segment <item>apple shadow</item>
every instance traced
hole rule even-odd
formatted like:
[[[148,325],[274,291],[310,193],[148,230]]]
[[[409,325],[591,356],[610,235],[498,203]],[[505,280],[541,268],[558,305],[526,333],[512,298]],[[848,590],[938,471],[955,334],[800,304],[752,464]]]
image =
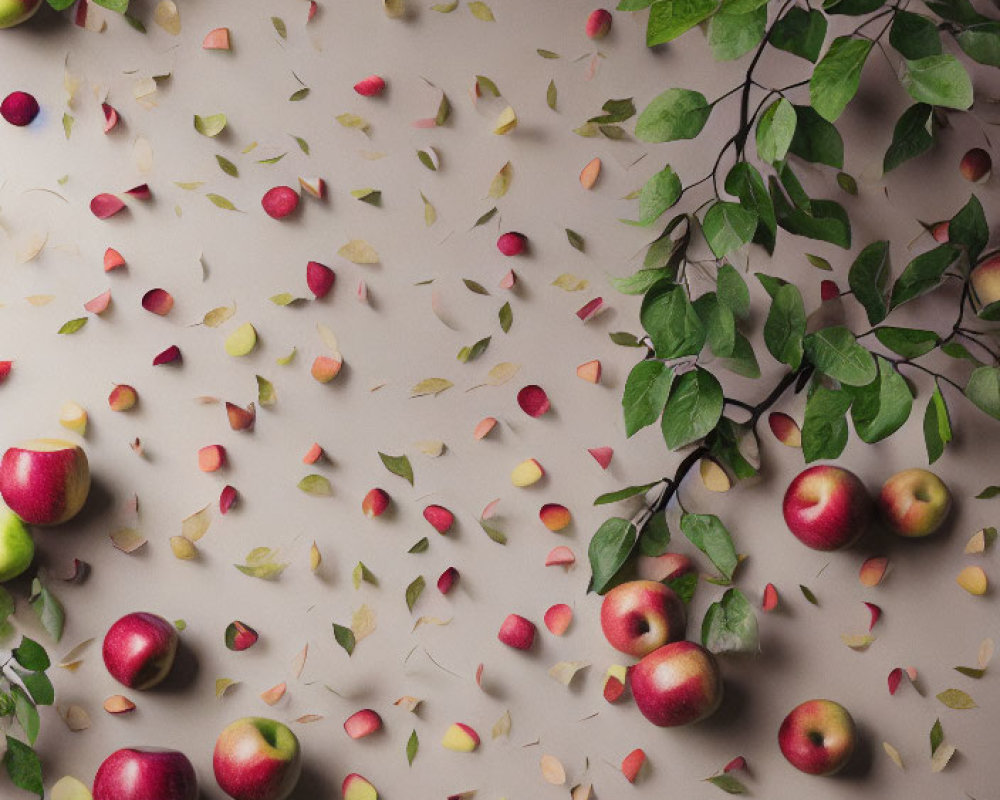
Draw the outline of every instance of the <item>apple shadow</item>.
[[[867,779],[873,767],[873,758],[875,734],[864,724],[856,721],[858,740],[855,751],[844,768],[834,776],[837,780],[848,781],[862,781]]]
[[[181,637],[172,668],[164,680],[150,691],[155,693],[175,695],[187,692],[195,684],[200,668],[199,663],[193,650],[192,650]]]
[[[111,488],[100,479],[92,476],[90,489],[85,504],[77,516],[69,523],[75,525],[87,525],[107,516],[115,504],[115,496],[112,492]],[[65,526],[60,526],[58,530],[62,530]]]
[[[752,696],[741,683],[726,677],[724,684],[722,701],[717,711],[707,719],[698,724],[703,731],[729,731],[742,718],[747,716],[747,710]]]

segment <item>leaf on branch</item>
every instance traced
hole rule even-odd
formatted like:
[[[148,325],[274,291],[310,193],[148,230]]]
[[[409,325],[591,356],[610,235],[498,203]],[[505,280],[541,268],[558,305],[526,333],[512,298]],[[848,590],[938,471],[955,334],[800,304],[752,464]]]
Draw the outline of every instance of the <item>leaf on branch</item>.
[[[592,538],[588,550],[588,555],[592,572],[591,589],[601,595],[610,588],[616,575],[631,553],[636,543],[637,533],[635,525],[626,519],[614,517],[604,521]]]

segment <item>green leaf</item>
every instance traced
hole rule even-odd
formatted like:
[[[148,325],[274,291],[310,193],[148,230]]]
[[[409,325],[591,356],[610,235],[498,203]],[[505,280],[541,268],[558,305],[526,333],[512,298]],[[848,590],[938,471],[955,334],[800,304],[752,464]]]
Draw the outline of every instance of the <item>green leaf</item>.
[[[975,679],[981,679],[985,674],[986,670],[983,668],[974,668],[962,666],[956,666],[954,669],[967,677]]]
[[[912,409],[913,395],[906,381],[886,358],[877,357],[879,374],[875,380],[866,386],[852,389],[853,401],[850,409],[855,429],[862,441],[871,444],[882,440],[899,430],[908,419]]]
[[[425,552],[429,549],[429,540],[427,537],[423,537],[407,550],[407,554],[417,554]]]
[[[206,137],[214,137],[220,134],[225,128],[227,124],[227,120],[226,115],[221,113],[203,117],[199,115],[194,115],[194,126],[197,132]]]
[[[767,9],[765,3],[745,13],[732,12],[725,3],[720,12],[712,16],[708,25],[708,41],[714,60],[724,61],[737,59],[754,49],[762,41],[765,31],[767,19]]]
[[[783,284],[774,294],[770,310],[764,326],[764,337],[766,346],[773,357],[781,363],[787,364],[793,369],[798,369],[803,356],[803,340],[806,329],[806,318],[802,296],[798,288],[792,284]]]
[[[834,122],[857,92],[860,82],[860,75],[874,43],[870,40],[848,36],[841,36],[836,38],[813,72],[809,85],[811,105],[821,116],[829,121]]]
[[[553,79],[549,81],[546,93],[546,103],[551,110],[556,111],[557,109],[558,91]]]
[[[352,580],[355,590],[359,588],[362,581],[378,587],[378,579],[363,562],[359,561],[352,571]]]
[[[608,336],[614,344],[626,347],[642,347],[643,345],[635,335],[627,332],[612,332]]]
[[[729,371],[741,376],[752,379],[760,378],[761,373],[759,365],[751,343],[740,331],[736,331],[735,341],[732,356],[720,360],[720,364]]]
[[[20,686],[12,685],[10,689],[14,704],[14,711],[15,717],[24,732],[29,745],[34,745],[40,729],[40,719],[36,706]]]
[[[753,210],[749,210],[738,204],[730,202],[716,202],[707,211],[702,223],[702,230],[709,245],[717,258],[721,258],[750,242],[757,227],[757,215]]]
[[[675,450],[702,438],[713,429],[721,416],[723,408],[723,391],[715,375],[698,366],[695,370],[686,373],[675,380],[661,423],[662,434],[669,450]]]
[[[826,271],[832,271],[833,267],[826,259],[816,255],[807,253],[805,256],[810,265],[818,269]]]
[[[879,342],[897,354],[909,359],[916,358],[933,350],[941,341],[939,336],[933,331],[898,327],[880,327],[875,330],[875,335]]]
[[[929,739],[930,737],[930,747],[932,756],[942,743],[944,739],[943,729],[939,719],[937,719],[931,729]]]
[[[324,476],[316,474],[311,474],[304,477],[298,482],[297,487],[302,491],[308,494],[316,496],[328,496],[332,494],[332,487],[330,481]]]
[[[626,382],[622,398],[622,404],[627,438],[639,430],[656,422],[666,404],[674,378],[674,371],[660,360],[644,360],[635,365],[630,372]]]
[[[57,642],[61,641],[65,620],[65,613],[61,602],[36,578],[32,581],[31,595],[29,602],[47,633]]]
[[[973,100],[973,87],[968,73],[955,56],[946,53],[904,61],[905,68],[901,78],[903,86],[915,101],[932,105],[963,110],[971,107]]]
[[[848,426],[846,420],[846,414],[852,399],[848,392],[841,390],[832,390],[820,385],[807,400],[802,431],[802,445],[804,458],[807,463],[821,459],[834,459],[840,456],[848,440]]]
[[[408,765],[412,765],[414,759],[419,749],[419,739],[417,733],[414,728],[409,737],[406,746],[406,754]]]
[[[712,106],[700,92],[679,88],[672,88],[662,93],[652,100],[639,116],[636,125],[635,134],[639,139],[649,142],[663,142],[696,138],[702,130],[711,114]]]
[[[975,263],[989,239],[989,230],[981,203],[974,194],[964,207],[949,221],[948,230],[949,243],[966,247],[969,263]]]
[[[655,174],[644,184],[639,197],[639,220],[629,224],[648,226],[657,220],[663,213],[677,202],[681,195],[682,190],[680,179],[669,165],[661,171]]]
[[[705,780],[728,794],[747,794],[748,790],[744,784],[734,776],[729,774],[721,774],[704,779]]]
[[[297,136],[293,136],[294,139],[302,152],[306,155],[310,155],[310,147],[308,143],[304,138]]]
[[[726,306],[720,303],[715,292],[710,292],[698,297],[694,304],[695,309],[702,321],[707,333],[707,341],[711,352],[718,357],[727,358],[732,355],[735,345],[735,317],[732,311]]]
[[[3,757],[3,763],[12,782],[16,786],[26,791],[36,794],[41,800],[44,796],[41,762],[33,749],[22,742],[8,735],[6,739],[7,743],[7,749]]]
[[[585,242],[583,237],[579,233],[567,228],[565,230],[569,244],[575,249],[583,253],[585,249]]]
[[[431,171],[436,171],[437,169],[431,154],[424,150],[417,150],[417,158],[424,167]]]
[[[239,178],[239,172],[237,166],[232,162],[223,156],[219,155],[215,155],[216,159],[223,172],[235,178]]]
[[[949,341],[940,346],[941,352],[950,357],[957,360],[968,360],[977,366],[981,366],[981,362],[973,355],[965,345],[955,341]]]
[[[487,223],[491,219],[498,213],[497,207],[493,207],[488,211],[478,218],[472,227],[478,227]]]
[[[790,233],[829,242],[846,249],[850,247],[851,239],[851,226],[845,210],[837,202],[821,199],[809,200],[809,211],[790,205],[776,178],[771,176],[769,186],[778,224]]]
[[[744,319],[749,315],[750,307],[750,296],[746,282],[737,270],[729,262],[721,264],[717,272],[717,295],[720,303],[731,310],[737,317]]]
[[[779,289],[789,283],[781,278],[772,276],[759,272],[754,274],[773,301]]]
[[[635,11],[647,8],[651,5],[654,0],[620,0],[617,6],[617,10],[622,10]]]
[[[848,279],[850,288],[858,301],[866,310],[869,323],[874,326],[884,320],[888,312],[886,293],[886,287],[891,269],[889,258],[889,241],[878,241],[864,248],[850,267]]]
[[[877,374],[877,368],[872,354],[859,344],[851,331],[841,326],[832,326],[815,332],[806,336],[803,343],[806,354],[818,371],[849,386],[863,386],[874,380]]]
[[[681,530],[691,543],[708,557],[727,582],[731,582],[735,570],[739,562],[730,534],[720,519],[716,515],[683,513],[680,522]]]
[[[930,9],[945,19],[965,25],[972,25],[989,21],[989,19],[976,11],[968,0],[937,0],[926,3]]]
[[[501,545],[507,545],[507,538],[505,533],[499,529],[487,523],[486,521],[480,520],[480,525],[482,529],[491,540]]]
[[[942,50],[940,35],[934,21],[928,17],[903,10],[899,10],[894,14],[889,38],[890,44],[906,59],[912,60],[940,54]]]
[[[670,279],[672,276],[670,271],[664,268],[657,268],[653,269],[642,269],[630,276],[623,278],[610,278],[611,282],[615,289],[624,294],[635,295],[644,294],[657,282],[664,279]]]
[[[993,485],[987,487],[974,497],[977,499],[992,499],[995,497],[1000,496],[1000,486]]]
[[[895,308],[936,288],[940,283],[946,270],[959,258],[960,250],[951,244],[942,244],[932,250],[918,256],[909,263],[894,284],[891,295],[890,308]]]
[[[8,634],[10,629],[9,618],[14,614],[16,606],[14,598],[7,590],[0,586],[0,637],[4,637]]]
[[[488,347],[492,337],[486,337],[479,340],[470,346],[462,347],[457,356],[458,360],[464,364],[475,359],[483,353]]]
[[[768,42],[776,48],[791,53],[814,63],[819,57],[827,33],[827,19],[818,9],[806,10],[794,5],[783,17],[774,23]]]
[[[758,446],[755,433],[752,427],[747,424],[737,424],[727,417],[723,417],[715,428],[706,439],[706,444],[712,457],[731,472],[738,479],[743,480],[758,475],[758,469],[747,460],[742,449],[744,441],[748,439],[753,439],[754,445]]]
[[[799,587],[801,592],[807,601],[811,604],[817,606],[820,604],[815,594],[806,586],[800,584]]]
[[[789,152],[809,162],[825,164],[834,168],[839,169],[843,167],[843,141],[836,127],[821,116],[811,106],[795,105],[796,121],[795,132],[789,147]]]
[[[282,39],[287,39],[287,28],[285,22],[280,17],[274,16],[270,19],[275,30]]]
[[[676,578],[665,581],[666,585],[674,591],[685,606],[689,606],[697,588],[699,578],[698,574],[694,572],[690,572]]]
[[[426,585],[423,576],[417,576],[407,587],[405,593],[406,605],[411,612],[418,599],[422,593]]]
[[[13,669],[31,696],[36,705],[51,705],[54,701],[54,689],[50,680],[44,672],[29,671],[14,667]]]
[[[703,620],[701,631],[701,644],[714,653],[753,653],[759,648],[759,640],[757,618],[749,601],[739,589],[732,588],[725,591],[720,601],[711,604]]]
[[[843,172],[839,172],[836,177],[837,183],[840,188],[851,196],[858,196],[858,187],[855,178],[847,173]]]
[[[794,206],[808,214],[812,214],[812,200],[806,192],[798,178],[787,162],[776,165],[777,175],[783,189]]]
[[[879,8],[884,4],[884,0],[824,0],[823,5],[824,11],[832,15],[840,15],[861,16],[872,12]]]
[[[889,172],[904,162],[922,154],[933,146],[934,140],[931,118],[932,107],[924,103],[919,103],[910,107],[901,115],[894,128],[892,141],[883,158],[883,172]]]
[[[21,642],[11,653],[14,659],[20,666],[32,671],[43,671],[49,668],[50,660],[44,648],[40,644],[23,635]]]
[[[946,445],[952,440],[952,431],[948,409],[939,385],[935,381],[935,388],[925,410],[923,422],[923,430],[928,459],[928,463],[932,464],[942,455]]]
[[[73,4],[74,0],[48,0],[49,5],[54,9],[58,11],[64,10]]]
[[[958,710],[966,710],[973,709],[978,707],[972,697],[962,690],[954,689],[948,689],[937,694],[936,698],[948,708]]]
[[[224,210],[229,210],[233,211],[237,210],[235,205],[225,197],[214,193],[209,193],[205,196],[216,206]]]
[[[499,309],[498,314],[499,323],[503,332],[508,333],[512,325],[513,319],[513,313],[509,302],[505,302],[503,306]]]
[[[412,486],[414,482],[414,476],[412,467],[408,458],[405,454],[398,456],[392,456],[379,452],[378,454],[383,464],[388,471],[408,481]]]
[[[610,588],[616,575],[628,558],[636,543],[637,532],[634,524],[625,519],[614,517],[604,521],[591,539],[588,550],[588,555],[592,573],[591,589],[598,594],[603,594]]]
[[[340,625],[333,622],[333,631],[336,642],[347,652],[348,656],[352,655],[356,645],[356,638],[351,628]]]
[[[642,485],[631,486],[612,492],[603,494],[599,496],[594,500],[593,505],[602,505],[620,501],[646,492],[659,482],[653,482]]]
[[[996,67],[1000,67],[1000,22],[991,21],[969,27],[954,35],[956,40],[965,54],[975,61],[982,64]]]
[[[75,333],[83,328],[87,323],[89,319],[88,316],[71,320],[63,324],[57,332],[59,334],[67,335]]]
[[[796,110],[788,100],[781,98],[768,106],[758,119],[756,131],[756,144],[759,158],[763,161],[771,164],[783,160],[788,151],[794,136],[797,122]]]
[[[974,405],[995,419],[1000,419],[1000,368],[988,366],[983,366],[974,370],[969,379],[965,389],[965,394]]]
[[[667,552],[671,538],[671,533],[667,523],[665,514],[661,511],[651,516],[639,534],[638,544],[641,554],[650,557],[657,557]]]
[[[605,102],[602,108],[605,114],[590,118],[587,122],[593,122],[599,124],[607,124],[618,123],[626,121],[636,114],[636,109],[632,98],[624,99],[611,99]]]
[[[651,47],[671,41],[697,25],[713,14],[718,7],[718,0],[657,0],[651,5],[647,24],[646,41],[647,46]]]
[[[739,198],[743,207],[756,213],[758,221],[754,234],[753,241],[763,246],[769,253],[773,251],[777,226],[773,202],[757,169],[746,161],[735,164],[727,175],[725,182],[725,190]]]
[[[651,288],[644,297],[640,311],[640,322],[649,335],[658,357],[666,359],[698,354],[704,345],[706,338],[706,330],[690,302],[684,288],[665,279]]]
[[[288,98],[290,102],[298,102],[304,100],[310,94],[311,90],[309,87],[302,87],[291,94]]]

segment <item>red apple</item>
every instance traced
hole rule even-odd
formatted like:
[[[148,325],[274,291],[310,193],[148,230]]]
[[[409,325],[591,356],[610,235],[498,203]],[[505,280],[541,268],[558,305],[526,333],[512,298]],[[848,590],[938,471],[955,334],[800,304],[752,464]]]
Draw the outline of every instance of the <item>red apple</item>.
[[[160,616],[145,612],[134,612],[124,616],[114,623],[108,631],[103,642],[103,658],[109,673],[118,681],[127,687],[140,690],[150,688],[161,682],[169,672],[174,660],[178,644],[178,635],[175,626]]]
[[[199,797],[195,771],[189,759],[180,751],[158,748],[124,748],[114,752],[103,761],[96,774],[93,786],[93,800],[147,800],[152,797],[158,800],[195,800]]]
[[[274,720],[257,717],[247,717],[233,722],[222,731],[215,746],[213,764],[216,779],[221,789],[235,800],[285,800],[294,790],[301,771],[301,755],[299,743],[295,735],[287,726]]]
[[[889,478],[882,487],[878,502],[880,515],[890,529],[901,536],[913,538],[926,536],[937,530],[947,516],[951,506],[951,494],[947,487],[934,473],[918,468],[901,471]]]
[[[856,475],[844,469],[831,465],[818,465],[806,469],[791,482],[784,496],[783,511],[785,522],[793,534],[804,544],[813,549],[827,551],[835,550],[848,546],[858,539],[865,530],[871,511],[871,502],[864,485]]]
[[[0,461],[0,493],[9,507],[27,523],[37,525],[53,525],[66,522],[78,513],[85,503],[90,487],[90,475],[87,457],[82,448],[68,441],[42,438],[29,441],[8,449]]]
[[[155,748],[123,748],[109,755],[99,767],[94,780],[93,789],[94,800],[193,800],[199,799],[196,775],[192,764],[184,754],[175,750]]]
[[[42,0],[0,0],[0,29],[13,27],[29,19],[42,6]]]
[[[363,709],[351,715],[344,723],[345,732],[353,739],[358,739],[363,738],[379,731],[382,727],[382,720],[379,714],[375,711],[371,709]]]
[[[615,649],[632,656],[641,657],[668,643],[683,638],[686,620],[685,610],[682,602],[673,590],[663,583],[647,580],[635,580],[616,586],[605,595],[601,610],[601,626],[607,640]]]
[[[723,694],[723,686],[716,658],[708,650],[691,641],[680,641],[664,645],[643,657],[628,673],[632,694],[641,713],[655,725],[663,727],[679,726],[699,721],[711,715],[720,705]]]
[[[803,772],[814,775],[830,775],[842,768],[849,760],[856,746],[857,734],[854,722],[849,712],[840,704],[830,700],[816,699],[801,703],[784,718],[778,733],[778,742],[783,755],[794,766]]]

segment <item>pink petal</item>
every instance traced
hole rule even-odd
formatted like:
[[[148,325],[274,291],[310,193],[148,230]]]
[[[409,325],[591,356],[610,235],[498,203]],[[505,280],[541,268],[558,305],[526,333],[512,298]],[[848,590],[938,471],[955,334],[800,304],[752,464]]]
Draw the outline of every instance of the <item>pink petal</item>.
[[[868,602],[863,603],[868,609],[871,616],[869,628],[869,632],[873,629],[875,625],[881,617],[882,611],[878,605]]]
[[[498,284],[499,288],[508,289],[512,289],[516,283],[517,279],[515,272],[513,270],[509,270],[504,276]]]
[[[545,625],[552,634],[557,636],[561,636],[565,633],[572,621],[573,617],[573,612],[570,606],[563,604],[557,604],[550,607],[545,613],[543,619]]]
[[[568,566],[574,564],[576,559],[572,550],[566,546],[558,546],[552,549],[546,557],[545,566]]]
[[[116,196],[108,193],[103,193],[95,196],[90,203],[90,209],[94,215],[100,219],[106,219],[113,216],[121,211],[126,207],[124,202]]]
[[[91,313],[99,315],[107,309],[111,300],[111,291],[107,290],[84,304],[85,310]]]
[[[384,79],[377,75],[371,75],[357,82],[353,87],[356,93],[362,96],[369,97],[381,95],[386,86]]]
[[[728,773],[734,771],[747,769],[747,762],[744,756],[737,756],[725,765],[723,769],[723,773]]]
[[[119,121],[119,116],[117,110],[107,103],[102,103],[102,108],[105,118],[104,133],[107,134],[116,127]]]
[[[173,297],[165,290],[161,288],[155,288],[148,291],[143,295],[141,303],[143,308],[152,313],[162,316],[166,316],[172,308],[174,303]]]
[[[153,366],[168,364],[177,361],[181,360],[181,353],[179,347],[172,345],[153,358]]]
[[[237,490],[232,485],[226,485],[221,492],[219,501],[220,513],[224,515],[228,513],[228,512],[236,501],[238,496]]]
[[[597,462],[603,469],[607,469],[611,462],[613,455],[613,449],[610,447],[601,447],[597,448],[589,448],[588,451]]]
[[[149,200],[152,195],[149,185],[144,183],[136,186],[126,191],[126,194],[140,200]]]
[[[901,668],[897,667],[890,671],[887,682],[888,682],[888,688],[890,695],[894,695],[898,689],[902,679],[903,671]]]

